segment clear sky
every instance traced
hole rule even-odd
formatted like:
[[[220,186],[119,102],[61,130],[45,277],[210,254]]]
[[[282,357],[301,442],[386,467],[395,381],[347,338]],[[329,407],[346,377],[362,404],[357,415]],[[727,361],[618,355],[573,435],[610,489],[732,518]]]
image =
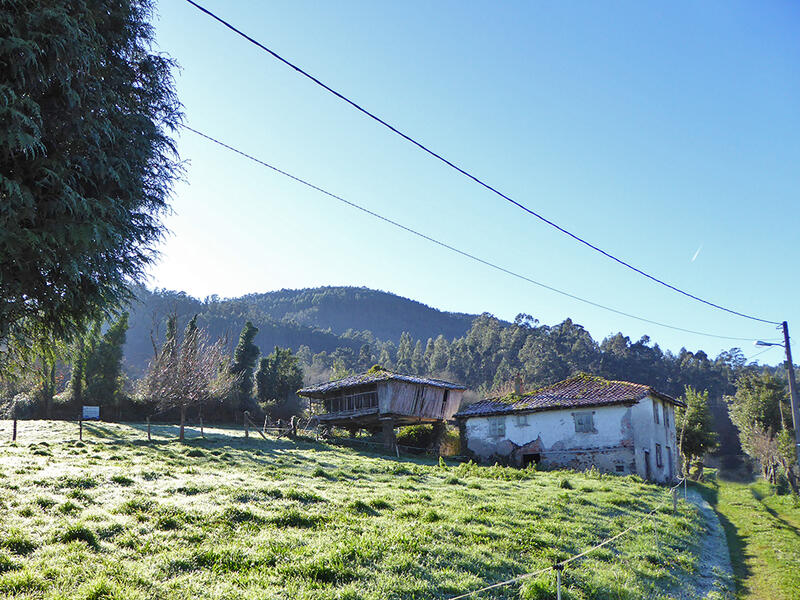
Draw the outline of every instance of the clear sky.
[[[798,257],[800,156],[800,5],[792,2],[427,2],[337,2],[200,0],[203,5],[359,103],[529,207],[610,252],[698,296],[771,320],[786,320],[800,340]],[[662,288],[575,242],[449,169],[180,0],[160,0],[156,25],[158,47],[178,61],[177,87],[189,125],[372,210],[519,273],[590,300],[658,321],[732,337],[776,339],[775,327],[721,313]],[[619,330],[635,340],[646,334],[665,349],[705,349],[711,356],[737,345],[749,358],[761,351],[750,342],[715,339],[669,330],[594,308],[488,269],[371,218],[184,131],[178,144],[187,167],[185,181],[177,186],[161,261],[153,269],[150,284],[204,297],[326,285],[356,285],[390,291],[444,310],[491,313],[508,320],[523,311],[550,325],[570,316],[599,340]],[[771,365],[780,361],[782,348],[772,348],[756,358]]]

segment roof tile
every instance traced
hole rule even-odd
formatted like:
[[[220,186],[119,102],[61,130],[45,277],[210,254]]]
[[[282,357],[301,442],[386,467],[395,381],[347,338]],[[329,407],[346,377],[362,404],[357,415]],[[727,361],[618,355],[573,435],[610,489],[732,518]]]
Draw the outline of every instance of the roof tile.
[[[581,374],[576,376],[522,395],[511,395],[499,398],[490,398],[471,404],[460,411],[455,417],[487,416],[486,415],[548,410],[589,406],[596,406],[620,404],[636,402],[649,394],[682,407],[682,402],[654,390],[651,386],[622,381],[611,381],[598,377],[585,374]]]

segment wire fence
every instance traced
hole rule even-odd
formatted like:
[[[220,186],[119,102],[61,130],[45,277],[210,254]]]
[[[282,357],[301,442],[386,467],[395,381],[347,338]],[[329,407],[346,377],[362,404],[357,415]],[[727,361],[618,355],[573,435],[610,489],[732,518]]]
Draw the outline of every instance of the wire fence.
[[[624,536],[638,529],[648,522],[649,517],[654,518],[656,512],[668,504],[662,501],[635,523],[614,535],[579,553],[557,562],[552,565],[499,582],[468,592],[448,598],[448,600],[462,600],[468,598],[473,598],[487,591],[510,586],[551,571],[556,573],[557,600],[561,600],[561,574],[567,565],[573,563]],[[687,501],[687,477],[681,477],[677,484],[668,489],[672,499],[673,511],[677,510],[677,490],[683,485],[684,491],[684,501]],[[653,520],[654,533],[657,537],[657,529]]]
[[[298,423],[292,423],[289,427],[278,426],[256,425],[249,416],[245,414],[243,427],[213,426],[210,438],[230,438],[237,434],[247,438],[251,429],[267,440],[267,433],[275,435],[277,440],[283,436],[294,437],[299,429],[307,438],[309,433],[313,433],[315,438],[324,442],[348,446],[353,445],[367,446],[388,452],[392,450],[399,456],[400,448],[418,455],[420,451],[428,452],[429,448],[399,445],[396,444],[390,449],[382,442],[337,436],[321,436],[318,428],[311,429],[311,419],[303,427]],[[556,574],[557,598],[561,599],[561,573],[569,565],[639,529],[651,519],[654,532],[656,536],[655,513],[669,504],[664,499],[635,523],[589,548],[551,565],[448,598],[448,600],[462,600],[475,597],[485,592],[514,585],[551,571]],[[146,428],[148,441],[152,441],[155,436],[164,437],[166,427],[174,439],[177,424],[160,422],[152,426],[151,418],[168,411],[161,411],[150,415],[145,424],[131,424],[132,426]],[[677,510],[677,493],[679,488],[683,486],[683,500],[688,501],[687,477],[683,476],[667,492],[671,496],[673,512]],[[184,420],[184,426],[187,431],[200,429],[200,437],[205,437],[203,420]],[[77,425],[77,437],[82,441],[85,424],[83,420],[62,422],[66,424]],[[8,420],[12,430],[12,441],[16,441],[18,428],[17,420]],[[462,456],[452,456],[448,459],[467,459]],[[0,429],[5,430],[3,425]]]

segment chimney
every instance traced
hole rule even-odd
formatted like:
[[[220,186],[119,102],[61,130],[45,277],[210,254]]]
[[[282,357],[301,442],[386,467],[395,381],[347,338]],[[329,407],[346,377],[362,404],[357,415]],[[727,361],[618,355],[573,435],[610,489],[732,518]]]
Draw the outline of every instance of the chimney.
[[[522,395],[523,385],[523,377],[519,372],[514,378],[513,384],[514,388],[514,394],[518,395]]]

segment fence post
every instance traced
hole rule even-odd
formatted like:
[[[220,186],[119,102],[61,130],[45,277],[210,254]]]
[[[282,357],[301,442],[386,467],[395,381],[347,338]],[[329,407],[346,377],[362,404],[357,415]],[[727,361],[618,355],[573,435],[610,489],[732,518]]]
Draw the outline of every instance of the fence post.
[[[684,482],[684,499],[686,502],[687,498],[687,476],[685,476],[684,479],[683,484]]]
[[[673,488],[672,491],[673,514],[677,513],[677,488]]]
[[[147,420],[147,436],[148,442],[151,442],[151,425],[150,418],[148,415]]]
[[[17,437],[17,420],[16,417],[13,421],[12,440],[12,441],[16,441]]]
[[[249,416],[248,411],[244,411],[244,430],[245,438],[249,438]]]
[[[556,571],[557,585],[557,600],[561,600],[561,572],[563,569],[563,565],[556,564],[553,569]]]
[[[82,441],[82,429],[83,431],[82,423],[82,419],[79,419],[79,440]]]
[[[201,437],[205,438],[204,437],[204,431],[203,420],[202,416],[199,417],[200,425],[200,429]]]

